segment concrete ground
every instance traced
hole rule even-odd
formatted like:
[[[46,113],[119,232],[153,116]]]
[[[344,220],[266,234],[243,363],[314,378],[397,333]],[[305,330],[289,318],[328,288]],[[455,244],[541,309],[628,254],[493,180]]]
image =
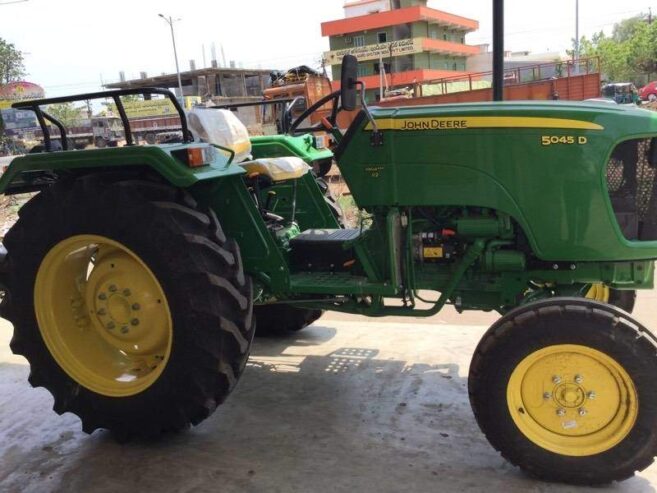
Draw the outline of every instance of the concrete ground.
[[[10,325],[3,321],[0,326],[0,492],[32,492],[67,491],[78,492],[153,491],[196,492],[206,491],[237,492],[450,492],[454,491],[555,492],[586,491],[590,489],[547,484],[532,480],[504,461],[488,444],[475,423],[467,398],[466,381],[469,362],[476,343],[496,316],[488,314],[458,315],[449,310],[429,320],[390,319],[374,321],[359,317],[329,315],[294,337],[281,340],[257,340],[247,371],[236,391],[215,415],[195,429],[157,443],[116,444],[105,431],[84,436],[75,415],[57,416],[52,410],[52,397],[42,389],[31,389],[27,382],[28,368],[24,359],[9,354]],[[650,492],[657,486],[657,466],[653,466],[634,479],[593,491]],[[641,294],[637,317],[657,331],[657,292]]]

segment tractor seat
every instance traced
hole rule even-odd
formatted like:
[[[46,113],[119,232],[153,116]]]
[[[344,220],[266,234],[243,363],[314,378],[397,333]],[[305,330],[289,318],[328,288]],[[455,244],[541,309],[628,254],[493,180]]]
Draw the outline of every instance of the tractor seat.
[[[230,111],[198,107],[191,110],[187,113],[188,124],[196,140],[210,143],[230,149],[235,153],[234,162],[242,166],[249,174],[256,173],[269,177],[273,182],[277,182],[299,178],[305,175],[310,168],[303,160],[297,157],[288,157],[266,158],[251,160],[252,147],[246,126]]]
[[[277,158],[264,158],[238,163],[250,174],[255,173],[266,176],[274,182],[296,179],[300,178],[309,172],[310,166],[300,158],[296,157],[279,157]]]

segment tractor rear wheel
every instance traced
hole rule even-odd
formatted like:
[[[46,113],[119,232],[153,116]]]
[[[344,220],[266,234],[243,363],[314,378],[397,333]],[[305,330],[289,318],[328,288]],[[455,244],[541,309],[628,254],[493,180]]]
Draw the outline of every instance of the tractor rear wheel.
[[[575,298],[555,298],[530,304],[510,312],[492,326],[480,342],[472,361],[469,379],[470,400],[478,423],[492,445],[507,459],[527,472],[544,480],[580,484],[603,484],[628,478],[649,466],[657,453],[657,388],[654,377],[657,372],[657,341],[653,335],[624,312],[609,305]]]
[[[30,382],[34,387],[45,387],[54,397],[54,410],[58,413],[73,412],[81,418],[83,430],[89,434],[99,428],[110,429],[118,439],[156,436],[163,432],[181,430],[205,420],[233,389],[246,364],[254,331],[251,282],[243,274],[237,243],[226,239],[213,212],[200,209],[188,193],[160,183],[101,174],[61,181],[36,196],[19,211],[20,219],[6,236],[9,266],[9,288],[13,300],[2,313],[14,324],[13,353],[25,356],[31,365]]]
[[[287,305],[266,305],[254,307],[254,313],[257,324],[256,336],[282,336],[297,332],[312,324],[322,316],[323,311],[297,308]]]

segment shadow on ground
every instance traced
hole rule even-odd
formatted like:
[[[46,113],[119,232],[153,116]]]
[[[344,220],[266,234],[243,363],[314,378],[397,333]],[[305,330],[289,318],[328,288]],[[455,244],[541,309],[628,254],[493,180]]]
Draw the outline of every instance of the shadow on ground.
[[[384,357],[376,331],[363,339],[343,328],[315,326],[290,338],[257,340],[245,377],[234,394],[214,416],[192,431],[154,443],[116,444],[105,431],[88,437],[80,432],[76,416],[57,417],[50,409],[53,401],[45,391],[29,389],[25,380],[29,370],[23,365],[0,365],[0,491],[79,491],[110,492],[137,489],[159,491],[365,492],[476,491],[575,491],[571,488],[535,482],[508,464],[493,451],[479,431],[468,404],[466,382],[458,365],[441,356],[434,365]],[[636,478],[608,489],[612,491],[655,491],[644,478]]]

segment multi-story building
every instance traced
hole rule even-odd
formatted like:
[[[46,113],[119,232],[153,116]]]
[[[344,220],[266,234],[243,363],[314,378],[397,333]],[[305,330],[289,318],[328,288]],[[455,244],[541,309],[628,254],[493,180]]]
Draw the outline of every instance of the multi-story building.
[[[480,48],[465,44],[465,34],[479,29],[478,21],[427,7],[427,0],[353,0],[344,4],[345,18],[322,23],[322,35],[329,37],[330,51],[324,54],[325,63],[331,65],[334,80],[340,80],[340,62],[343,55],[350,54],[357,56],[360,62],[360,78],[367,84],[369,100],[380,98],[382,84],[391,88],[405,86],[434,79],[467,74],[466,67],[467,58],[478,53]],[[387,76],[385,80],[381,77],[382,68]]]

